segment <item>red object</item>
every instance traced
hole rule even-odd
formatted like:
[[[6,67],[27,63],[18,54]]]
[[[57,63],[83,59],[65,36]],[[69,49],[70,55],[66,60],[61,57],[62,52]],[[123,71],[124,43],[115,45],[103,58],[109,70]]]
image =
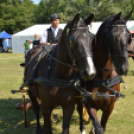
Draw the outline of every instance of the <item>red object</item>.
[[[16,109],[18,109],[23,110],[23,106],[24,108],[23,103],[20,103],[16,105]],[[26,103],[26,110],[29,110],[31,107],[31,103],[27,102]]]
[[[134,34],[134,30],[129,32],[132,34]]]

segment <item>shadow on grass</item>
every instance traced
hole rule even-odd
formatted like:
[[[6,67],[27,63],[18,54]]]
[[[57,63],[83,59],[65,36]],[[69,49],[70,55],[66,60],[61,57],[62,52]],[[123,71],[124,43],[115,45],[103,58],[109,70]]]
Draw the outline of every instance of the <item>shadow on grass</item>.
[[[16,104],[21,102],[23,100],[21,99],[12,99],[8,98],[10,99],[0,99],[0,134],[30,134],[35,133],[36,129],[36,119],[32,109],[28,110],[27,115],[28,124],[28,128],[26,129],[25,130],[24,123],[24,119],[23,112],[15,107]],[[58,134],[61,133],[62,129],[62,123],[63,118],[62,109],[59,107],[53,110],[51,118],[52,124],[52,129],[54,134]],[[73,115],[70,122],[70,125],[75,125],[73,126],[79,125],[79,120],[77,116]],[[41,108],[40,113],[40,119],[41,125],[43,128],[43,117],[41,116],[42,110]],[[29,102],[28,98],[27,101]]]
[[[133,70],[129,70],[128,72],[128,76],[134,76],[133,74]]]

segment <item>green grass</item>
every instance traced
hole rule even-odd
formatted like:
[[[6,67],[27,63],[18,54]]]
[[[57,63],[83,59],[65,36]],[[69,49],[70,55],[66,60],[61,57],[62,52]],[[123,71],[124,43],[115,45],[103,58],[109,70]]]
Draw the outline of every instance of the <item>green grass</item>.
[[[19,66],[20,63],[24,62],[24,55],[22,54],[18,54],[6,53],[4,54],[0,53],[0,134],[35,134],[36,122],[35,117],[32,110],[28,110],[28,119],[30,122],[29,126],[26,130],[24,127],[23,120],[23,115],[22,111],[18,110],[15,109],[15,104],[21,102],[22,95],[20,94],[14,94],[16,95],[11,94],[10,90],[13,89],[19,89],[20,85],[22,84],[23,74],[24,69]],[[127,89],[124,89],[124,84],[121,84],[121,93],[125,94],[126,98],[124,99],[120,99],[117,103],[116,101],[115,107],[112,114],[109,119],[107,126],[107,129],[105,134],[134,134],[134,77],[132,71],[134,64],[133,60],[130,57],[129,61],[130,65],[129,76],[125,77],[124,78],[127,84]],[[62,111],[59,106],[59,108],[54,109],[52,116],[52,121],[53,133],[57,134],[61,133],[62,129]],[[70,133],[73,134],[80,134],[79,127],[79,120],[77,111],[75,110],[70,123],[71,124],[70,129]],[[91,127],[91,123],[89,124],[85,124],[87,133],[89,133]],[[18,58],[2,59],[1,58],[17,57],[19,56],[23,56]],[[43,118],[40,118],[41,124],[43,127]],[[102,111],[99,111],[98,115],[99,119]]]

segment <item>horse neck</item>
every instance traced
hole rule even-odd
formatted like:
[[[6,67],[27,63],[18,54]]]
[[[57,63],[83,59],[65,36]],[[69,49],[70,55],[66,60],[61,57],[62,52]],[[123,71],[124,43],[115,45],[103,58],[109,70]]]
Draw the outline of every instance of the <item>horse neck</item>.
[[[111,60],[111,58],[109,56],[107,48],[107,44],[104,44],[100,41],[96,40],[96,43],[93,55],[93,59],[95,67],[97,68],[97,67],[105,69],[108,69],[113,67]],[[96,77],[102,79],[106,79],[111,76],[111,73],[113,72],[104,71],[100,71],[98,68],[96,75]],[[99,40],[101,40],[100,38]]]
[[[66,39],[66,37],[62,35],[61,39],[57,46],[57,51],[56,49],[57,53],[56,51],[57,55],[57,59],[65,63],[72,64],[71,57],[70,59],[69,52],[67,46],[68,45]],[[70,68],[62,64],[58,63],[56,63],[56,76],[59,78],[69,79],[73,77],[72,74],[74,72],[73,68]]]

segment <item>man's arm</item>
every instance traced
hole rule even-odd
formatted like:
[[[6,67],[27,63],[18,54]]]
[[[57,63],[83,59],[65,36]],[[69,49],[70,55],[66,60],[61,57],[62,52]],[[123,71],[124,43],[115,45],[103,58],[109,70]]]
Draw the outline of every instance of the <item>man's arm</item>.
[[[25,50],[25,45],[23,43],[22,45],[24,48]]]
[[[48,35],[46,34],[48,34],[47,31],[48,30],[45,30],[40,40],[40,44],[49,44],[47,41]]]

